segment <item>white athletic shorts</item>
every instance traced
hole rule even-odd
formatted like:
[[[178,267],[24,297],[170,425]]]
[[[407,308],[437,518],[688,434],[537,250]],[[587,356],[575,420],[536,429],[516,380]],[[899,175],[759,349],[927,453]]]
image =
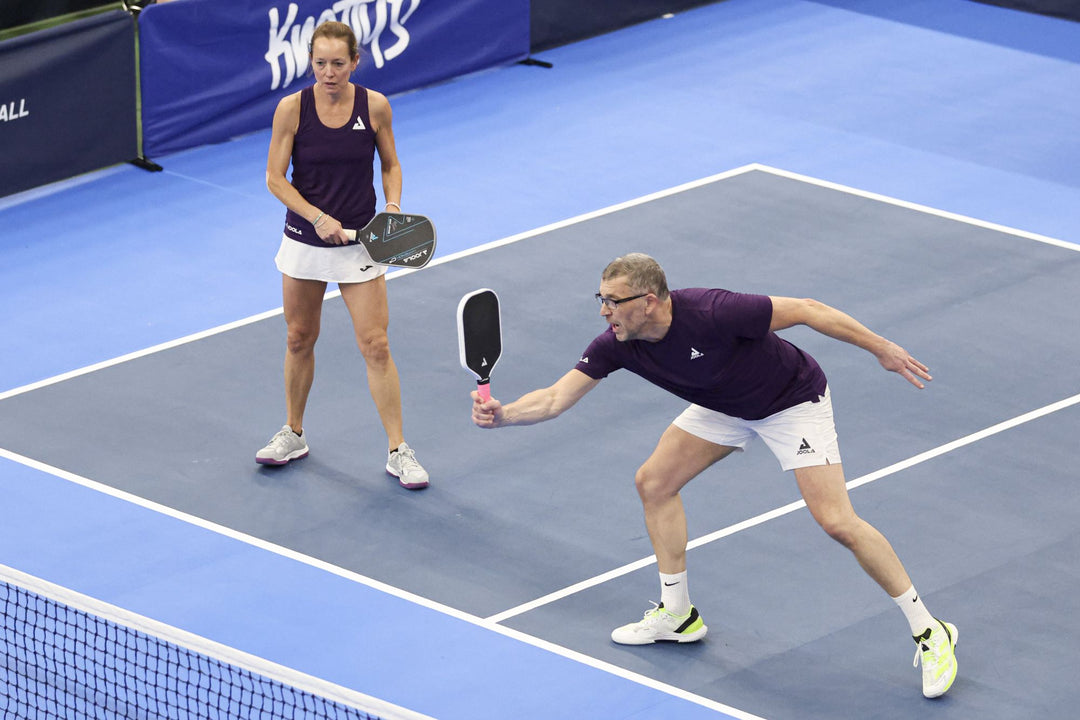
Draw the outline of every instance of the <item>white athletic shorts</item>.
[[[305,279],[339,283],[360,283],[375,279],[385,274],[387,270],[386,266],[377,265],[373,263],[367,250],[362,244],[354,244],[332,247],[318,247],[299,242],[284,235],[275,259],[276,267],[284,274],[295,279]]]
[[[841,463],[830,395],[828,387],[818,402],[806,402],[759,420],[746,420],[734,417],[693,404],[673,421],[674,425],[695,436],[716,444],[743,450],[755,436],[761,438],[771,450],[785,471],[805,467]]]

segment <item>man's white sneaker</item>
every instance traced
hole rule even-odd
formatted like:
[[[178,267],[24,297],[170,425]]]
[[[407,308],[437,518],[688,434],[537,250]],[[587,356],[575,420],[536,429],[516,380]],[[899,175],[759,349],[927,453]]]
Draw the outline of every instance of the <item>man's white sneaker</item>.
[[[255,460],[260,464],[283,465],[293,460],[305,457],[309,451],[305,438],[295,433],[290,426],[286,425],[275,434],[266,446],[257,452]]]
[[[952,685],[957,673],[957,661],[955,655],[958,633],[956,626],[950,623],[938,621],[939,627],[929,628],[921,635],[913,637],[917,645],[913,666],[918,667],[921,655],[922,666],[923,695],[928,698],[935,698],[944,694]]]
[[[678,616],[671,613],[661,604],[653,603],[654,608],[645,612],[643,619],[638,622],[625,625],[615,629],[611,635],[613,641],[620,644],[641,645],[662,642],[689,643],[699,640],[706,635],[707,630],[696,608],[692,606],[686,615]]]
[[[414,451],[404,441],[396,450],[389,453],[385,470],[391,475],[398,478],[401,485],[408,489],[419,489],[426,488],[429,484],[429,475],[416,459]]]

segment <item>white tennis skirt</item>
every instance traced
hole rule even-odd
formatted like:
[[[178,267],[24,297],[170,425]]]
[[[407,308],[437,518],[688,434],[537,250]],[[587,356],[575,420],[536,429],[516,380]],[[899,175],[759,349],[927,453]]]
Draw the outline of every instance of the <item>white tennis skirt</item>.
[[[295,279],[305,279],[339,283],[360,283],[375,279],[385,274],[387,270],[386,266],[375,265],[363,244],[352,244],[343,246],[319,247],[305,244],[284,235],[275,259],[276,267],[284,274]]]

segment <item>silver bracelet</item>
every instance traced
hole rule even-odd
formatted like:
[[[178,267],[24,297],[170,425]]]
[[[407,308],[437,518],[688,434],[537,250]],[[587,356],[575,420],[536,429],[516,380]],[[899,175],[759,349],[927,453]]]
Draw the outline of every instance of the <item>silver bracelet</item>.
[[[388,208],[388,207],[392,205],[397,208],[399,212],[401,211],[401,207],[398,203],[394,202],[387,202],[385,206]]]

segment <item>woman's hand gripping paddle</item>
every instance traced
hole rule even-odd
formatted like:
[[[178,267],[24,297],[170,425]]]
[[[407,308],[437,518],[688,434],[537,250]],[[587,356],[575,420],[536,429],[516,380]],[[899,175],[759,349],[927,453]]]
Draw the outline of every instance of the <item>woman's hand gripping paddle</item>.
[[[490,399],[490,374],[501,355],[501,321],[498,296],[491,289],[480,289],[467,294],[459,302],[457,317],[458,324],[459,356],[462,367],[473,374],[477,380],[477,390],[483,402]]]
[[[350,239],[365,246],[372,260],[377,264],[397,267],[414,268],[424,268],[433,257],[436,245],[436,234],[434,226],[430,219],[421,215],[383,212],[377,214],[364,228],[356,230],[345,230]]]

